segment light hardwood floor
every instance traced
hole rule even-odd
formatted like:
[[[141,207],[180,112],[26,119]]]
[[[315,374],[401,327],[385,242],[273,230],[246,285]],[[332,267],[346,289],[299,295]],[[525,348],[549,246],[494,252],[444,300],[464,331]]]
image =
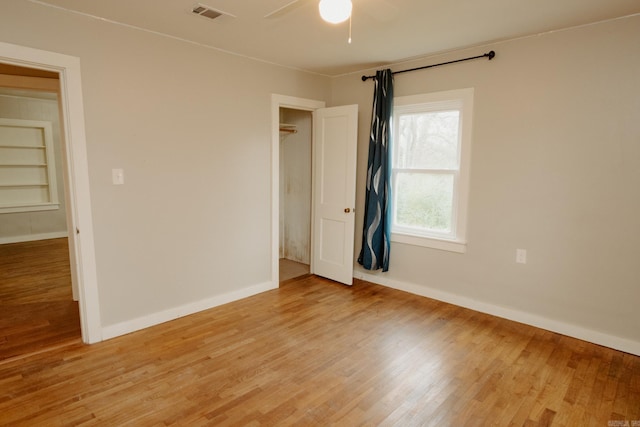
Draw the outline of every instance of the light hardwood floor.
[[[0,425],[137,425],[146,426],[175,425],[278,425],[516,426],[608,426],[611,420],[640,421],[640,358],[553,333],[357,280],[351,288],[314,276],[286,282],[278,289],[101,343],[91,345],[73,344],[19,360],[0,363]]]
[[[279,281],[281,282],[303,276],[308,275],[310,271],[310,265],[283,258],[279,259]]]
[[[78,342],[81,336],[79,319],[78,304],[72,300],[72,295],[67,238],[0,245],[0,361],[71,342]]]

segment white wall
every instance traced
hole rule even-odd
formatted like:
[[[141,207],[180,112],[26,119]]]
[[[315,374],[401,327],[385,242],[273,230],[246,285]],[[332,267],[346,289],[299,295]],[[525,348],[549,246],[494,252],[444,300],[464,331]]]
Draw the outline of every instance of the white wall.
[[[358,265],[357,275],[415,292],[439,297],[569,332],[640,353],[640,317],[637,310],[640,299],[640,190],[640,83],[640,50],[640,16],[634,17],[465,50],[390,67],[396,70],[452,60],[495,50],[498,56],[490,62],[485,59],[395,76],[395,96],[399,96],[469,87],[475,88],[475,98],[467,254],[459,254],[396,243],[392,244],[389,273],[369,275]],[[332,105],[359,103],[360,111],[357,206],[363,205],[373,82],[361,83],[360,73],[334,79]],[[528,264],[515,264],[516,247],[528,250]],[[357,218],[356,255],[361,247],[362,209]]]
[[[40,238],[57,237],[64,237],[67,233],[66,215],[63,174],[63,156],[61,148],[59,114],[57,99],[47,99],[35,97],[16,96],[8,93],[0,93],[0,117],[5,118],[48,121],[52,123],[53,148],[55,163],[59,209],[33,212],[5,213],[0,214],[0,243],[26,241]]]
[[[296,126],[297,133],[282,134],[280,143],[281,157],[280,168],[282,172],[280,181],[281,193],[281,257],[306,264],[310,264],[311,226],[311,146],[311,123],[311,112],[298,110],[282,109],[282,121]]]
[[[330,95],[330,79],[243,58],[177,40],[19,0],[3,0],[0,4],[0,40],[11,43],[77,56],[81,61],[89,169],[101,316],[103,326],[120,331],[127,331],[127,322],[161,313],[271,282],[270,103],[272,93],[327,101]],[[111,184],[111,168],[123,168],[126,184],[117,187]]]

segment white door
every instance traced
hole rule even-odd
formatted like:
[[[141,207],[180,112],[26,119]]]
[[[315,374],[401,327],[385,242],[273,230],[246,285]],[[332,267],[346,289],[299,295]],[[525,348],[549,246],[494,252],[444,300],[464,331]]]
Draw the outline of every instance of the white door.
[[[314,229],[313,260],[313,273],[348,285],[352,285],[354,255],[355,195],[357,136],[357,123],[358,105],[339,106],[314,110],[313,121],[315,142],[313,167],[314,185],[314,216],[313,225]]]

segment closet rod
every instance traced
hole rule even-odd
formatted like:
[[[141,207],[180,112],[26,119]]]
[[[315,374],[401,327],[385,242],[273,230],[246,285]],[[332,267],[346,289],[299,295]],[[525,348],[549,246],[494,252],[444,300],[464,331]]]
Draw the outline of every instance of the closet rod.
[[[291,133],[296,133],[299,132],[295,129],[287,128],[280,128],[279,130],[280,132]]]
[[[491,50],[491,51],[482,55],[455,60],[436,64],[419,67],[400,71],[392,72],[392,75],[419,70],[455,63],[460,62],[477,59],[485,57],[488,57],[489,61],[495,57],[495,51]],[[363,74],[362,79],[363,82],[369,79],[375,79],[376,77],[375,75],[369,76],[364,76]]]

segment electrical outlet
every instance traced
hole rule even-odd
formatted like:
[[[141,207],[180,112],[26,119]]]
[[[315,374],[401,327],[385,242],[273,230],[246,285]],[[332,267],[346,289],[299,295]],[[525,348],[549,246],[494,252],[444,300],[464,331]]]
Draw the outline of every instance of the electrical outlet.
[[[524,249],[516,249],[516,263],[525,264],[527,263],[527,251]]]

